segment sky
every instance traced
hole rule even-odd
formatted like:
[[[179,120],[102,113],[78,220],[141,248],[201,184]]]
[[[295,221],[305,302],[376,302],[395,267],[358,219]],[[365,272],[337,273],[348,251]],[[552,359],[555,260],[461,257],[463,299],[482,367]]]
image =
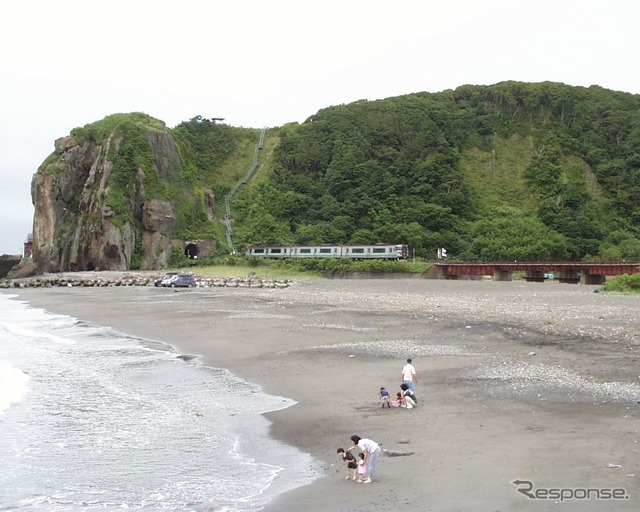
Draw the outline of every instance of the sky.
[[[394,2],[375,0],[227,0],[110,0],[102,3],[83,0],[26,0],[3,3],[0,28],[0,254],[20,254],[28,233],[32,231],[34,210],[30,193],[31,177],[54,148],[55,139],[68,135],[73,128],[92,123],[114,113],[145,112],[172,127],[195,116],[222,117],[228,125],[261,128],[303,121],[322,108],[364,99],[373,100],[418,92],[437,92],[467,84],[488,85],[508,80],[531,82],[553,81],[578,86],[594,85],[640,95],[640,38],[637,34],[640,6],[638,0],[399,0]]]

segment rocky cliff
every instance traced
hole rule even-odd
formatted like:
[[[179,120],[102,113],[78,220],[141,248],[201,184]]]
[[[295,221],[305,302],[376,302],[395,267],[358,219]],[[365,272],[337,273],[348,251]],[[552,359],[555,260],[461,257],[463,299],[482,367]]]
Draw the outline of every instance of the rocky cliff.
[[[33,259],[44,272],[95,270],[162,269],[169,264],[173,243],[180,251],[180,243],[174,239],[179,223],[172,201],[161,195],[182,172],[182,161],[174,140],[168,131],[147,130],[138,126],[123,128],[119,126],[106,134],[87,133],[80,131],[55,141],[55,151],[42,165],[33,178],[31,194],[35,210],[33,233]],[[200,203],[195,193],[181,187],[181,201]],[[210,219],[215,218],[213,193],[208,190],[206,211]]]
[[[11,269],[19,264],[21,260],[21,255],[12,255],[4,254],[0,256],[0,278],[5,278]]]

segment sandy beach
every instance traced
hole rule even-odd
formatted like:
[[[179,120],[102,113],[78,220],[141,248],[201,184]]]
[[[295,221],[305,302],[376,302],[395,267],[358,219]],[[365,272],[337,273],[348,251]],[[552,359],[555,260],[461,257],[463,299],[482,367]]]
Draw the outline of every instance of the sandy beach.
[[[270,414],[273,436],[316,456],[326,476],[272,501],[266,511],[439,511],[640,510],[640,297],[603,295],[593,286],[542,283],[403,279],[304,280],[284,289],[234,288],[179,290],[145,287],[5,289],[38,307],[116,329],[137,336],[167,342],[213,366],[228,369],[272,394],[293,398],[299,404]],[[335,453],[338,447],[349,448],[351,434],[376,440],[387,453],[380,458],[377,480],[367,485],[344,480],[345,468]],[[376,395],[382,385],[395,395],[401,383],[400,371],[407,357],[412,357],[418,373],[416,392],[420,404],[414,409],[381,409]]]

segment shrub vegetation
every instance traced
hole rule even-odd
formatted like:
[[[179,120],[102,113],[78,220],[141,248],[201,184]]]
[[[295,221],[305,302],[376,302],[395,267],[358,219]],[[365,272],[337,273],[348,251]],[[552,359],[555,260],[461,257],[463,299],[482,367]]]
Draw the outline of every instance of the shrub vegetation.
[[[625,274],[615,277],[605,283],[602,288],[602,291],[607,292],[617,292],[639,294],[640,292],[640,273],[631,275]]]

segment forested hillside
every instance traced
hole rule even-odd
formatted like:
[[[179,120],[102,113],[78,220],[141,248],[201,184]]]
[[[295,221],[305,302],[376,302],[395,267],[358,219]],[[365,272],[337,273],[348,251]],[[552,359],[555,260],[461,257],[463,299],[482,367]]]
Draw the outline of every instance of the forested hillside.
[[[184,263],[186,246],[196,239],[204,257],[230,254],[224,231],[226,221],[225,196],[246,180],[260,153],[258,169],[232,198],[233,245],[241,254],[249,244],[407,243],[413,255],[433,260],[439,248],[445,248],[450,258],[470,260],[532,260],[565,259],[640,260],[640,96],[593,87],[573,87],[555,83],[534,84],[507,82],[489,86],[466,86],[438,93],[419,93],[376,101],[362,101],[323,109],[303,123],[268,129],[263,146],[260,130],[234,127],[198,116],[173,128],[142,113],[116,114],[74,130],[55,142],[55,151],[42,163],[31,184],[34,204],[34,259],[45,271],[139,268],[161,268]]]
[[[593,87],[573,87],[555,83],[534,84],[507,82],[491,86],[465,86],[439,93],[419,93],[376,101],[363,101],[323,109],[302,124],[286,125],[279,130],[280,142],[268,166],[234,200],[236,245],[297,243],[301,244],[407,242],[418,256],[433,258],[439,247],[447,248],[449,256],[464,259],[565,259],[569,258],[640,259],[640,96]]]

